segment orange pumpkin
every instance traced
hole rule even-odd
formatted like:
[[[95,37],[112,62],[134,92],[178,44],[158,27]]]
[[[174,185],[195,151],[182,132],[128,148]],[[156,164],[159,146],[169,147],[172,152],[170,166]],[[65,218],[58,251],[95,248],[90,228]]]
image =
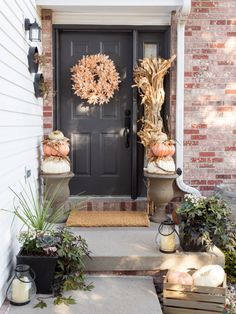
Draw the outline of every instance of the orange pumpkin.
[[[64,157],[68,155],[69,151],[69,146],[67,142],[63,142],[65,143],[59,143],[53,146],[51,146],[45,143],[43,146],[43,149],[44,155],[49,156],[55,156]]]
[[[175,145],[171,145],[173,144],[169,145],[170,149],[170,151],[169,156],[172,157],[175,153]]]
[[[165,143],[157,143],[153,145],[152,144],[151,149],[152,151],[155,156],[158,157],[173,156],[175,152],[175,148],[173,144]]]

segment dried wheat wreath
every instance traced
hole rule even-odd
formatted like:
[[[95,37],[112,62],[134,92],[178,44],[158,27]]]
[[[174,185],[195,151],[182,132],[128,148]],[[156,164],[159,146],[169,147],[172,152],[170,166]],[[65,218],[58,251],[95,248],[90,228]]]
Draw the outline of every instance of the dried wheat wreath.
[[[71,68],[72,76],[71,78],[73,82],[72,88],[74,91],[74,93],[82,99],[86,99],[88,103],[93,105],[97,104],[101,105],[108,102],[113,97],[115,90],[119,89],[120,78],[119,74],[116,70],[114,63],[107,55],[101,54],[97,54],[95,55],[91,55],[85,56],[75,65]]]

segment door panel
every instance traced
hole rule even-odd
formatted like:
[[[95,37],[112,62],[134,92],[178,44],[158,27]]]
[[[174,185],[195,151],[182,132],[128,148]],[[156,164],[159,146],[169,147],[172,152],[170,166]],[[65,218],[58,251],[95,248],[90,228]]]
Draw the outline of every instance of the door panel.
[[[131,110],[132,98],[132,33],[128,32],[61,31],[59,39],[60,52],[59,57],[59,88],[60,92],[59,99],[59,126],[65,135],[71,139],[71,162],[72,170],[75,174],[70,186],[72,195],[82,192],[89,195],[130,195],[131,185],[131,146],[126,147],[123,134],[124,130],[125,113],[127,109]],[[89,105],[86,101],[81,99],[73,93],[71,86],[71,77],[70,68],[80,59],[85,55],[93,54],[102,53],[109,55],[114,62],[121,79],[120,87],[108,104],[100,106],[96,105]]]

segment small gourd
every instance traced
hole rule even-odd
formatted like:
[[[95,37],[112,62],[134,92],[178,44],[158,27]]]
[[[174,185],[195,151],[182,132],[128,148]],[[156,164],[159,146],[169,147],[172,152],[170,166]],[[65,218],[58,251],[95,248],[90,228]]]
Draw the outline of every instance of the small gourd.
[[[51,131],[53,132],[49,133],[48,138],[51,140],[61,140],[66,139],[61,131],[57,130],[55,131]]]

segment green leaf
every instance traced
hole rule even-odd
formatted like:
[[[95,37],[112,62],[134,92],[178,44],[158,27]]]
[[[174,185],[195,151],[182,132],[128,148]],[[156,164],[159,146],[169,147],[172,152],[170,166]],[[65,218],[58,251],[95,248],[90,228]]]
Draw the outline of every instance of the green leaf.
[[[72,296],[67,297],[59,296],[56,299],[55,297],[54,304],[54,305],[58,305],[63,304],[67,305],[67,306],[72,304],[76,304],[75,298],[74,300],[72,297]]]
[[[38,308],[42,309],[46,307],[47,307],[47,305],[42,299],[38,299],[39,301],[34,307],[34,308]]]

